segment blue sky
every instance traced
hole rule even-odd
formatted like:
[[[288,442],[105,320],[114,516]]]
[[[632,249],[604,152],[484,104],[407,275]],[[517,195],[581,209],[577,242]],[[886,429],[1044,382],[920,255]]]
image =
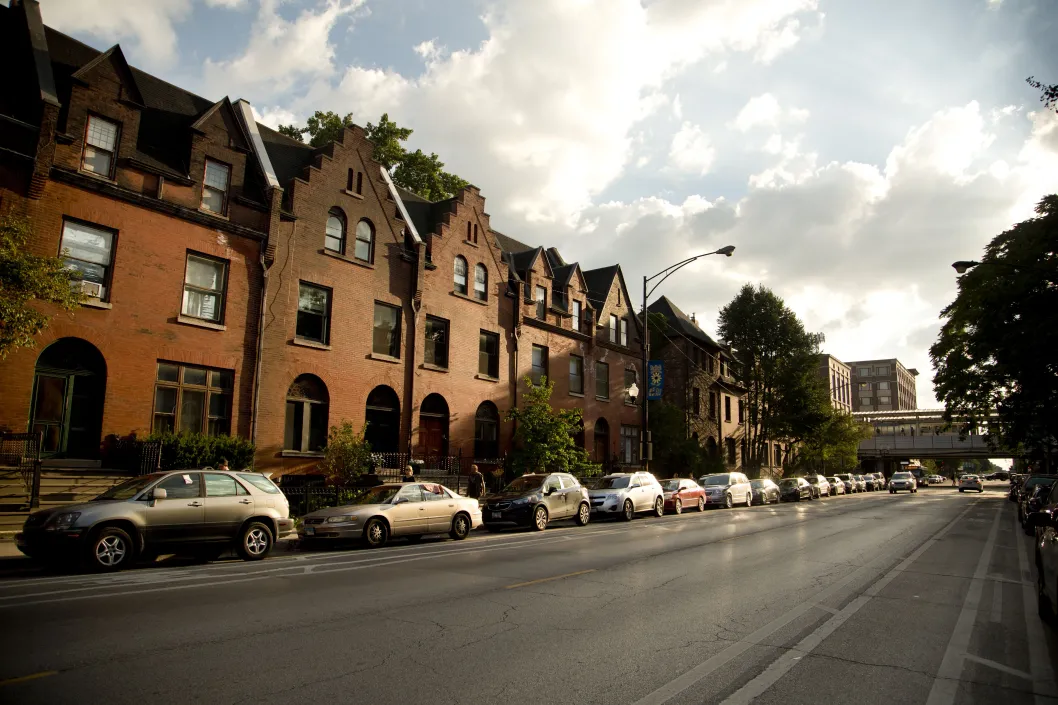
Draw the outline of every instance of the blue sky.
[[[663,291],[708,326],[743,283],[765,283],[786,299],[811,329],[826,333],[826,351],[844,360],[895,357],[919,369],[919,406],[933,405],[928,349],[939,327],[937,313],[955,294],[952,260],[976,257],[989,238],[1028,215],[1040,196],[1058,190],[1058,118],[1041,110],[1026,76],[1058,82],[1058,2],[1040,0],[158,0],[132,4],[118,0],[44,0],[44,21],[102,49],[119,41],[132,63],[210,98],[246,98],[266,123],[300,121],[317,109],[353,112],[357,122],[374,121],[384,111],[415,131],[410,145],[437,152],[450,168],[482,188],[495,228],[531,243],[554,245],[589,269],[619,260],[633,290],[635,279],[694,253],[731,243],[738,248],[734,258],[699,263],[667,281]]]

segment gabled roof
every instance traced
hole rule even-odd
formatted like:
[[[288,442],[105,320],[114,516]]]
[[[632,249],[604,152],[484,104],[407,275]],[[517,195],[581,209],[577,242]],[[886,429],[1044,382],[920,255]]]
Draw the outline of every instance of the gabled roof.
[[[504,252],[512,254],[536,249],[538,248],[523,243],[493,229],[490,229],[499,246]]]
[[[128,98],[138,105],[144,105],[143,97],[136,82],[136,78],[119,45],[115,45],[94,58],[72,74],[73,79],[86,82],[88,74],[97,66],[111,59],[115,61],[119,71],[124,75],[123,85],[129,90]]]
[[[571,264],[567,264],[554,268],[554,277],[556,285],[564,288],[568,286],[574,272],[578,269],[579,265],[576,262]]]
[[[538,259],[543,253],[543,248],[537,247],[532,249],[511,253],[509,253],[512,266],[520,275],[533,267]]]
[[[697,343],[722,352],[724,348],[700,328],[667,297],[663,296],[648,306],[648,312],[664,315],[669,325],[677,334],[690,339]]]
[[[619,265],[613,265],[582,272],[589,292],[589,298],[594,308],[601,309],[605,302],[619,269]]]

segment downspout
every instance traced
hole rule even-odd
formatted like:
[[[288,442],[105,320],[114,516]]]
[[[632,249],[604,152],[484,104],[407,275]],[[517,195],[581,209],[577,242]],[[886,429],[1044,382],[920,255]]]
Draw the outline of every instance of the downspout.
[[[253,403],[251,426],[251,442],[254,446],[253,464],[256,464],[256,452],[260,397],[261,376],[267,295],[269,276],[269,269],[265,262],[266,243],[262,242],[259,260],[262,271],[262,280],[261,295],[259,304],[260,308],[257,336],[257,345],[254,376]]]

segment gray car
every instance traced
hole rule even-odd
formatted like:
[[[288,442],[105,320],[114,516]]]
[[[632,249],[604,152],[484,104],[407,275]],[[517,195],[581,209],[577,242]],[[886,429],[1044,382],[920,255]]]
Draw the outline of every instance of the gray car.
[[[139,557],[168,553],[195,555],[211,561],[233,546],[244,560],[260,560],[269,553],[276,539],[294,530],[286,497],[263,473],[204,470],[175,470],[138,477],[116,486],[88,502],[38,511],[29,516],[15,543],[28,556],[45,560],[76,560],[93,570],[110,571],[125,568]]]

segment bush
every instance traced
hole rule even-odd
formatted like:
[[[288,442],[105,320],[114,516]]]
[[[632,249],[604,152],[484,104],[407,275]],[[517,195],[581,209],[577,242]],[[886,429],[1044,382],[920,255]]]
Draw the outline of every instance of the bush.
[[[167,433],[165,434],[152,434],[143,440],[161,442],[161,466],[163,470],[210,467],[216,467],[222,458],[226,459],[233,470],[240,470],[252,467],[255,447],[250,441],[238,437],[222,436],[210,436],[198,433],[185,433],[177,434]]]
[[[362,432],[355,431],[351,422],[343,421],[340,426],[331,426],[327,445],[324,450],[325,456],[321,466],[331,483],[340,486],[346,486],[354,483],[359,476],[371,469],[371,458],[370,445],[363,437]]]

